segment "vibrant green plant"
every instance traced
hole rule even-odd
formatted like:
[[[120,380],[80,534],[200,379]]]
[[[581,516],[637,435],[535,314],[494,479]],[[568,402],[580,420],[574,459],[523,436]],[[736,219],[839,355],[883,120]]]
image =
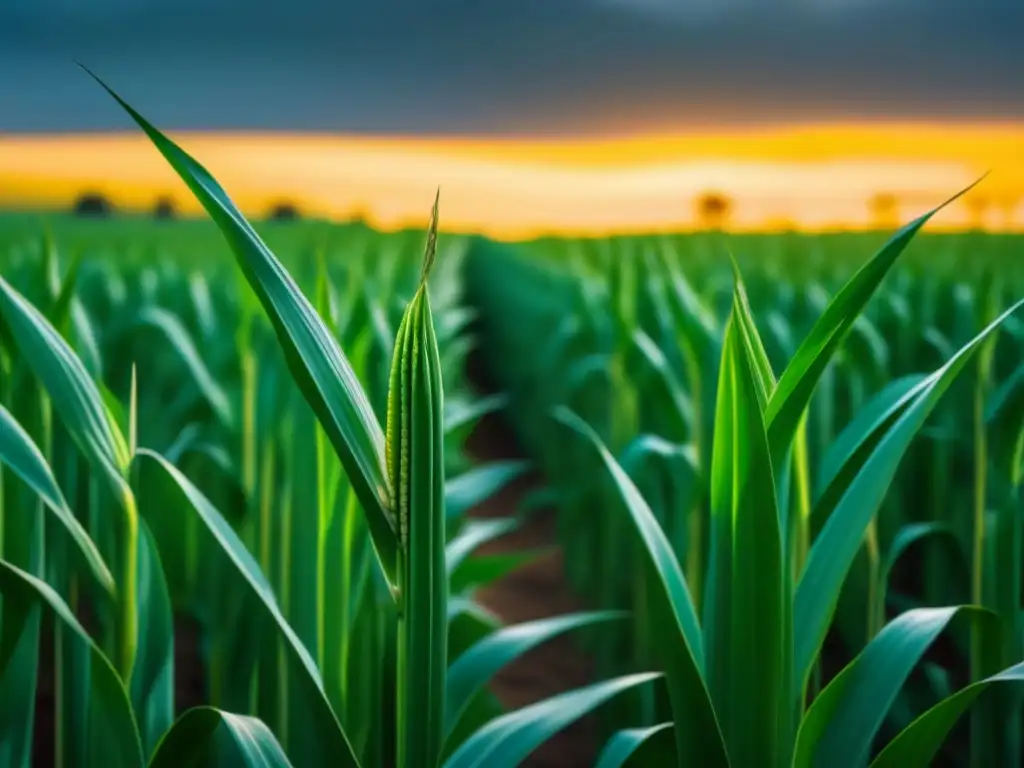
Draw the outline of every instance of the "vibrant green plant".
[[[764,337],[755,324],[747,289],[734,270],[728,305],[722,302],[722,273],[691,246],[684,263],[664,239],[625,241],[567,261],[565,243],[545,243],[547,263],[481,241],[469,258],[469,286],[476,303],[494,308],[485,322],[485,346],[509,391],[522,434],[556,484],[570,576],[603,607],[633,607],[634,626],[612,639],[606,634],[588,637],[606,672],[623,669],[622,659],[666,670],[668,701],[653,695],[626,701],[605,723],[612,730],[632,721],[650,729],[619,732],[608,744],[601,765],[617,764],[650,738],[656,751],[636,753],[637,764],[770,764],[867,763],[881,733],[890,744],[876,759],[928,764],[958,717],[991,682],[1018,682],[1021,674],[1019,579],[1019,513],[1002,512],[1002,545],[984,544],[987,515],[964,527],[985,492],[984,466],[998,465],[1001,509],[1014,509],[1013,446],[1020,440],[1020,413],[1001,410],[1001,420],[974,405],[974,429],[999,435],[1002,459],[979,463],[961,495],[940,497],[941,514],[920,520],[922,485],[893,480],[931,413],[974,358],[983,376],[1020,367],[1012,354],[994,357],[998,329],[1009,330],[1006,349],[1020,349],[1019,303],[998,317],[990,307],[1000,293],[982,279],[977,303],[985,330],[961,348],[946,344],[944,365],[928,375],[907,375],[888,382],[892,365],[914,363],[914,355],[889,353],[915,339],[906,300],[914,288],[903,272],[879,315],[862,314],[886,275],[933,211],[904,228],[829,301],[812,281],[803,287],[817,320],[801,319],[791,286],[765,263],[747,263],[760,280],[756,302],[765,310]],[[915,608],[888,586],[897,563],[917,542],[928,542],[953,588],[973,581],[958,564],[974,561],[975,606]],[[1015,686],[995,686],[973,724],[972,757],[982,764],[1019,755],[1020,705]],[[973,650],[973,684],[949,698],[948,684],[903,686],[938,634],[953,619],[970,623],[971,633],[953,632],[954,647]],[[821,650],[829,633],[842,637],[852,657],[839,674],[822,667]],[[559,306],[577,307],[564,328],[549,334],[536,364],[522,354],[542,328],[558,328]],[[597,447],[602,474],[595,473],[593,448],[582,449],[549,422],[552,409]],[[962,297],[962,277],[928,276],[923,285],[943,280]],[[923,604],[940,607],[952,592],[936,579],[937,601]],[[945,323],[973,313],[946,318],[933,305],[926,319]],[[516,329],[498,321],[505,314],[521,318]],[[800,323],[808,325],[802,344],[792,343]],[[886,624],[888,607],[904,602],[894,619]],[[983,584],[1004,584],[997,599]],[[825,660],[831,665],[846,654],[832,650]],[[777,382],[771,358],[785,365]],[[675,750],[666,750],[666,734],[675,734]],[[690,285],[706,278],[702,297]],[[940,472],[951,472],[949,451]]]
[[[523,470],[506,463],[465,471],[446,485],[451,440],[497,402],[444,404],[443,371],[458,371],[462,319],[450,309],[437,326],[428,289],[437,243],[436,203],[422,263],[392,345],[387,314],[351,273],[347,304],[339,301],[321,258],[315,306],[206,170],[121,101],[215,220],[259,305],[242,292],[231,346],[201,350],[179,315],[157,304],[160,290],[180,287],[143,261],[135,294],[130,294],[117,271],[103,274],[93,313],[75,300],[78,260],[58,288],[55,244],[46,243],[40,309],[0,277],[2,396],[2,514],[0,698],[5,766],[31,764],[34,695],[39,635],[53,621],[59,730],[55,742],[57,765],[131,766],[234,761],[247,765],[465,765],[488,753],[497,765],[515,765],[552,733],[617,693],[654,678],[635,674],[570,694],[563,707],[549,702],[504,715],[483,687],[497,670],[547,637],[616,616],[595,612],[503,629],[472,600],[472,549],[517,523],[508,519],[487,531],[461,521],[460,514]],[[193,707],[175,720],[173,604],[190,606],[209,627],[210,707]],[[131,368],[127,410],[111,388],[126,362],[117,351],[145,351],[154,330],[176,355]],[[190,281],[188,294],[206,345],[223,339],[203,282]],[[239,360],[238,391],[231,398],[208,366]],[[168,368],[186,385],[167,399],[145,394]],[[352,347],[363,373],[380,386],[376,409],[337,337]],[[102,355],[91,319],[98,318],[114,353]],[[391,290],[405,280],[399,272],[377,277]],[[260,324],[260,306],[277,340],[273,345]],[[138,446],[149,435],[165,446],[160,450]],[[450,599],[449,580],[466,585]],[[71,339],[91,360],[76,355]]]

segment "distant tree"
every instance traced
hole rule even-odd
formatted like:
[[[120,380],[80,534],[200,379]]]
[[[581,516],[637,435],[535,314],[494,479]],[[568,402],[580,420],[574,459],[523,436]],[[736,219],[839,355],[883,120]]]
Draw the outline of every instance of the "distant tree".
[[[369,210],[366,208],[361,206],[354,209],[351,213],[349,218],[349,222],[354,225],[370,228],[370,217]]]
[[[964,203],[968,210],[971,229],[978,230],[983,229],[984,227],[991,201],[988,197],[976,192],[968,193],[963,199]]]
[[[699,197],[696,204],[698,222],[703,228],[720,229],[726,225],[731,214],[733,206],[732,200],[721,192],[709,191]]]
[[[268,214],[268,220],[275,221],[294,221],[300,219],[301,215],[296,205],[289,202],[281,202],[274,205]]]
[[[898,225],[899,202],[896,194],[881,192],[873,196],[869,202],[869,206],[871,213],[872,225],[879,229],[891,229]]]
[[[104,218],[108,217],[114,213],[114,205],[103,194],[96,192],[85,192],[76,199],[73,205],[72,212],[77,216],[83,217]]]
[[[177,207],[172,197],[166,196],[161,196],[155,203],[153,209],[152,214],[155,219],[168,220],[177,218]]]

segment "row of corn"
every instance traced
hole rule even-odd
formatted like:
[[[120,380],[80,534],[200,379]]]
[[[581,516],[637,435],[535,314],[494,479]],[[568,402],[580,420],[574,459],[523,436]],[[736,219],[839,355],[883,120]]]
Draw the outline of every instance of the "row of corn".
[[[463,444],[479,417],[502,406],[502,398],[474,396],[463,376],[473,315],[460,291],[466,241],[437,235],[437,205],[430,230],[380,236],[360,227],[328,227],[313,223],[253,229],[208,170],[120,101],[203,205],[212,222],[51,221],[46,229],[27,217],[0,217],[0,765],[117,768],[148,766],[429,766],[518,765],[551,735],[623,690],[651,685],[656,673],[627,674],[506,713],[487,686],[503,666],[552,636],[622,618],[609,610],[577,613],[506,627],[474,598],[477,588],[499,577],[521,559],[479,555],[477,547],[517,527],[518,518],[473,519],[466,513],[525,470],[524,461],[472,465]]]
[[[629,610],[627,622],[584,632],[582,643],[603,676],[650,668],[665,672],[664,683],[621,696],[603,712],[609,740],[600,765],[616,765],[623,754],[643,765],[930,765],[1016,765],[1022,762],[1024,649],[1022,524],[1024,520],[1024,244],[1018,236],[927,235],[928,213],[888,239],[869,234],[738,236],[699,235],[539,241],[513,247],[478,239],[467,254],[465,295],[480,311],[481,347],[497,380],[508,391],[510,422],[549,480],[542,500],[556,509],[567,579],[594,608]]]
[[[605,736],[598,765],[778,765],[1019,764],[1022,752],[1021,482],[1024,471],[1024,338],[1020,308],[1024,282],[1014,239],[918,236],[930,213],[880,247],[859,236],[729,240],[669,238],[540,242],[513,249],[482,241],[437,239],[437,205],[429,232],[381,238],[359,228],[271,227],[257,234],[206,169],[118,99],[203,205],[214,226],[62,223],[49,238],[0,220],[0,765],[489,766],[518,766],[549,736],[600,707]],[[517,527],[522,518],[472,520],[464,513],[524,469],[518,461],[472,467],[460,448],[477,417],[502,406],[551,485],[543,499],[556,507],[568,578],[594,610],[504,628],[472,595],[511,564],[472,554],[476,547]],[[598,661],[595,683],[504,713],[486,684],[506,664],[554,635],[572,631]],[[204,689],[186,702],[176,667],[184,619],[198,624]],[[465,355],[478,342],[510,398],[475,398],[461,378]]]

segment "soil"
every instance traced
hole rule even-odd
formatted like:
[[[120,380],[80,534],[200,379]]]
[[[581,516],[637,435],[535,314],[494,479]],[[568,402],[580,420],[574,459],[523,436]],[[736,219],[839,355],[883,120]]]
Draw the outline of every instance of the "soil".
[[[566,588],[561,549],[556,546],[554,509],[536,511],[524,526],[480,548],[479,553],[486,554],[555,548],[552,553],[527,564],[477,594],[477,600],[508,624],[553,616],[580,610],[585,606]],[[514,709],[591,682],[591,663],[574,645],[571,635],[562,635],[529,652],[498,673],[492,686],[494,693],[508,709]],[[558,734],[536,751],[523,765],[538,768],[565,768],[593,765],[596,757],[594,722],[585,718]],[[469,441],[470,453],[480,461],[523,457],[507,427],[497,415],[483,418]],[[540,474],[532,473],[512,483],[470,514],[479,517],[514,516],[522,499],[541,484]]]

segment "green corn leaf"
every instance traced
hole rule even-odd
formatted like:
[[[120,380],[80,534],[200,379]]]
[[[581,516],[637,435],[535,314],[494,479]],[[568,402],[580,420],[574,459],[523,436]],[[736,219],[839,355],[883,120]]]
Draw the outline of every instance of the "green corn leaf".
[[[992,452],[994,461],[1009,478],[1012,487],[1020,485],[1024,479],[1024,365],[1020,365],[989,397],[985,417],[986,422],[994,433]]]
[[[799,768],[826,764],[838,768],[863,766],[869,758],[873,742],[894,700],[911,672],[934,641],[958,615],[980,624],[987,622],[990,635],[995,628],[995,614],[970,606],[947,608],[925,608],[912,610],[902,614],[885,626],[857,657],[819,694],[805,716],[799,732],[793,766]]]
[[[96,78],[114,99],[128,112],[190,189],[222,232],[250,286],[258,297],[273,326],[292,375],[322,425],[339,458],[365,512],[376,551],[389,582],[394,586],[398,544],[385,463],[383,434],[370,403],[344,353],[307,298],[208,171],[152,125],[107,86]]]
[[[741,277],[738,265],[733,258],[734,287],[732,317],[736,325],[736,331],[741,342],[751,370],[760,410],[765,410],[776,386],[776,380],[751,312],[746,289]]]
[[[75,294],[78,276],[82,261],[82,252],[77,250],[64,277],[60,282],[59,289],[53,303],[48,313],[49,320],[65,339],[69,339],[72,300]]]
[[[71,756],[75,765],[102,765],[106,768],[142,768],[144,764],[141,742],[124,685],[107,659],[95,644],[64,601],[48,584],[4,561],[0,561],[0,590],[3,618],[0,639],[0,678],[4,673],[11,658],[18,627],[22,625],[34,606],[41,606],[52,614],[56,622],[69,631],[69,640],[85,644],[89,651],[89,674],[88,753]]]
[[[571,630],[624,617],[625,613],[613,611],[597,611],[571,614],[548,619],[543,619],[505,627],[488,636],[470,648],[453,662],[448,672],[448,683],[446,695],[446,735],[451,734],[474,697],[491,679],[499,670],[525,653],[550,639]]]
[[[675,745],[672,735],[673,723],[663,723],[652,727],[626,729],[616,732],[608,741],[599,756],[595,768],[625,768],[626,766],[667,765],[675,761]]]
[[[858,410],[850,422],[836,438],[822,457],[816,481],[816,509],[830,509],[830,505],[819,500],[830,489],[833,495],[847,487],[852,477],[840,476],[841,470],[856,468],[858,463],[851,460],[858,451],[873,444],[872,437],[877,437],[881,427],[900,414],[904,408],[921,390],[927,378],[924,374],[914,374],[891,381]]]
[[[123,515],[120,521],[120,549],[119,608],[116,625],[117,641],[117,667],[122,677],[128,679],[133,668],[137,637],[135,606],[135,586],[137,555],[137,511],[134,498],[125,478],[131,460],[126,440],[103,401],[99,390],[72,349],[43,316],[0,277],[0,313],[28,364],[42,384],[67,431],[91,466],[102,475]]]
[[[730,758],[739,765],[788,760],[790,696],[789,595],[784,571],[783,544],[772,470],[762,413],[771,382],[770,371],[758,369],[766,363],[752,324],[737,293],[732,319],[726,326],[720,375],[711,474],[712,540],[704,617],[708,685],[722,726]]]
[[[155,542],[148,526],[142,519],[139,530],[138,587],[138,647],[130,689],[131,700],[141,734],[145,755],[152,755],[157,743],[174,721],[174,639],[170,597]]]
[[[476,732],[456,750],[444,764],[444,768],[513,768],[519,765],[538,747],[553,735],[618,694],[657,679],[661,675],[642,673],[609,680],[555,696],[495,719]]]
[[[664,666],[676,727],[679,764],[728,765],[722,734],[704,678],[704,647],[696,613],[680,567],[670,543],[637,488],[604,446],[592,428],[566,408],[561,407],[554,413],[557,419],[578,433],[598,451],[625,507],[640,545],[651,601],[646,617],[659,661]]]
[[[129,463],[127,443],[105,407],[99,390],[72,349],[41,314],[0,276],[0,314],[29,366],[41,382],[68,431],[87,459],[103,472],[118,494],[126,488],[123,477]]]
[[[807,563],[798,585],[794,606],[795,636],[795,686],[801,691],[829,627],[843,581],[861,544],[865,530],[884,499],[902,457],[940,398],[963,370],[971,356],[1001,323],[1024,305],[1022,300],[1004,313],[966,345],[942,367],[928,377],[912,401],[879,439],[836,505],[811,549]]]
[[[25,704],[34,700],[45,679],[40,676],[40,641],[45,635],[40,606],[16,606],[11,604],[0,622],[9,622],[9,628],[0,623],[0,628],[6,629],[10,651],[0,651],[8,660],[0,671],[0,764],[14,768],[27,768],[33,761],[33,734],[38,718],[36,708]],[[9,482],[3,489],[3,469],[0,465],[0,548],[10,564],[38,577],[43,577],[48,554],[51,558],[66,553],[65,538],[60,536],[47,552],[46,544],[47,514],[45,504],[32,493],[18,493],[24,490]],[[35,387],[27,387],[13,401],[22,413],[27,425],[48,441],[49,408],[45,394]],[[0,417],[0,443],[4,439],[3,430],[18,424],[8,424]],[[51,524],[50,530],[59,536],[59,529]],[[4,451],[0,447],[0,460]]]
[[[529,462],[521,460],[500,460],[479,466],[447,481],[445,489],[445,502],[448,520],[452,521],[460,518],[473,507],[494,495],[514,480],[524,475],[530,468]]]
[[[947,552],[951,554],[950,564],[957,567],[965,582],[969,583],[969,571],[965,554],[953,530],[947,525],[941,522],[928,522],[926,523],[913,523],[902,526],[891,542],[879,576],[880,584],[885,588],[892,570],[903,554],[918,543],[930,540],[944,544]]]
[[[783,456],[795,434],[800,419],[809,402],[818,381],[853,324],[893,265],[917,233],[935,214],[966,193],[980,182],[976,182],[932,210],[900,229],[872,259],[859,270],[833,298],[797,350],[781,376],[769,403],[766,418],[773,457]]]
[[[140,313],[137,323],[151,327],[162,333],[171,347],[187,368],[193,381],[222,424],[230,428],[234,425],[234,418],[227,395],[214,378],[195,345],[189,332],[178,317],[159,307],[147,307]]]
[[[500,393],[485,397],[471,399],[451,397],[446,399],[444,426],[446,434],[453,433],[464,429],[475,423],[484,416],[498,411],[507,406],[508,402],[508,396]]]
[[[68,506],[52,472],[38,448],[27,433],[4,406],[0,404],[0,463],[6,465],[34,491],[54,514],[58,522],[67,532],[91,574],[108,595],[114,596],[116,591],[113,577],[95,544]]]
[[[235,768],[291,768],[291,764],[274,735],[258,718],[229,713],[210,707],[196,707],[185,712],[165,734],[149,764],[149,768],[177,768],[204,764],[202,760],[215,760],[214,765]]]
[[[986,679],[970,684],[929,709],[892,739],[871,763],[871,768],[924,768],[935,764],[934,759],[950,731],[964,712],[968,710],[978,697],[993,685],[1011,684],[1016,687],[1024,683],[1024,663],[1020,663]]]
[[[96,334],[96,330],[84,306],[77,296],[73,296],[71,300],[71,323],[76,347],[79,351],[86,370],[97,380],[101,377],[103,369],[103,362]]]
[[[456,659],[469,649],[502,626],[501,620],[494,614],[469,597],[453,595],[448,602],[449,642],[448,659]]]
[[[397,654],[397,760],[400,768],[437,765],[441,757],[444,733],[444,702],[447,661],[447,608],[448,586],[445,559],[445,495],[443,401],[440,360],[431,310],[427,280],[435,257],[438,213],[435,199],[428,233],[420,286],[404,314],[397,335],[389,384],[387,416],[387,458],[389,477],[395,495],[399,537],[398,574],[399,604]]]
[[[471,520],[466,522],[459,534],[446,545],[446,567],[449,577],[470,554],[478,547],[516,529],[521,522],[516,518],[499,518],[487,520]]]
[[[176,468],[159,455],[147,449],[139,449],[140,470],[149,465],[162,471],[171,483],[170,493],[176,494],[182,505],[193,512],[211,535],[252,599],[250,604],[259,608],[281,642],[280,646],[293,677],[303,692],[302,705],[313,730],[317,736],[316,740],[293,747],[303,758],[303,764],[313,766],[358,766],[358,762],[348,740],[326,698],[319,672],[311,656],[282,615],[271,588],[265,577],[239,537],[209,500]],[[144,480],[139,485],[143,488],[157,487]]]
[[[681,444],[672,442],[654,434],[641,434],[632,440],[621,453],[619,461],[624,470],[631,475],[647,462],[655,458],[660,459],[670,464],[676,472],[684,470],[697,476],[700,472],[693,444]]]
[[[672,370],[664,353],[645,332],[637,330],[633,335],[633,343],[655,376],[661,396],[673,406],[671,414],[664,415],[666,419],[671,415],[679,425],[674,429],[668,423],[662,428],[669,434],[686,434],[694,422],[694,409],[690,398]]]
[[[452,574],[450,578],[449,586],[451,594],[458,594],[492,584],[504,578],[511,573],[526,565],[554,552],[555,547],[541,547],[541,548],[474,556],[463,562]]]

